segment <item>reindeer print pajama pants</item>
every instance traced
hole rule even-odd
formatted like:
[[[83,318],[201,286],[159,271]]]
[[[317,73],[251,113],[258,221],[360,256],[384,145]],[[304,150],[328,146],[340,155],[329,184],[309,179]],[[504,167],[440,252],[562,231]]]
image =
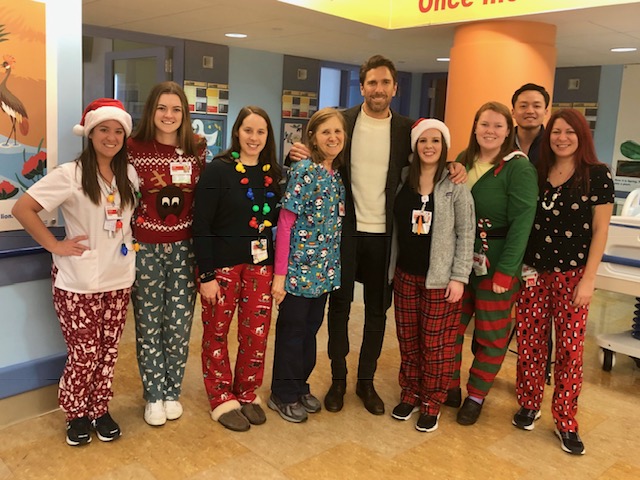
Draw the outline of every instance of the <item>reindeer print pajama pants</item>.
[[[212,411],[228,402],[235,401],[241,404],[260,402],[255,392],[262,384],[264,369],[264,362],[271,317],[272,300],[271,289],[273,274],[273,267],[248,264],[241,264],[231,267],[215,269],[216,279],[220,286],[221,300],[214,305],[203,300],[202,307],[203,335],[202,348],[202,366],[205,386]],[[233,375],[230,362],[227,338],[236,307],[238,311],[238,351]]]

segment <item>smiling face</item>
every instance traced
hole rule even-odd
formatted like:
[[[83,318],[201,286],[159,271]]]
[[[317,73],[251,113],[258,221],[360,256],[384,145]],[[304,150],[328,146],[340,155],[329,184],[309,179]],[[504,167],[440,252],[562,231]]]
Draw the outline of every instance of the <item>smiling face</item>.
[[[268,136],[268,129],[266,120],[261,116],[251,112],[242,122],[238,131],[238,137],[240,148],[240,155],[243,163],[252,163],[257,164],[259,156],[266,144]]]
[[[376,118],[385,118],[389,116],[389,109],[392,99],[396,94],[397,86],[388,67],[382,66],[367,70],[364,81],[360,86],[361,93],[364,98],[364,109],[367,115]]]
[[[333,160],[342,150],[344,146],[345,133],[342,122],[334,115],[318,126],[311,139],[311,144],[318,149],[324,161]]]
[[[556,160],[563,159],[573,159],[574,156],[579,145],[579,141],[576,133],[573,127],[562,118],[557,118],[551,127],[550,138],[550,145],[551,149],[556,156]]]
[[[509,131],[507,119],[501,114],[492,110],[486,110],[480,114],[476,125],[475,132],[476,139],[480,147],[481,152],[485,154],[490,154],[499,151],[506,139],[509,135]]]
[[[512,110],[512,114],[519,128],[527,130],[537,129],[542,125],[549,109],[545,106],[545,98],[539,91],[533,90],[526,90],[519,95]]]
[[[154,124],[157,130],[156,138],[162,143],[172,143],[167,141],[167,137],[175,137],[177,141],[177,134],[178,130],[182,124],[183,118],[183,111],[181,101],[178,95],[170,93],[164,93],[159,97],[154,116]]]
[[[96,125],[88,136],[91,141],[96,152],[98,162],[104,161],[109,162],[122,149],[125,139],[125,131],[123,126],[117,120],[107,120]]]
[[[428,166],[437,165],[442,153],[442,134],[439,130],[432,128],[423,131],[417,140],[415,150],[420,158],[421,164]]]

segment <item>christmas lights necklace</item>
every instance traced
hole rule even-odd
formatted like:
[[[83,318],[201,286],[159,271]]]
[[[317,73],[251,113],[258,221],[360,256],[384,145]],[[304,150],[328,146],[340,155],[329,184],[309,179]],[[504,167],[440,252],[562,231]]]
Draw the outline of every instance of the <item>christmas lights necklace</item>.
[[[266,164],[262,166],[262,170],[265,174],[263,178],[265,190],[262,207],[256,200],[254,190],[249,186],[249,179],[247,175],[247,171],[245,166],[240,160],[240,153],[233,151],[231,155],[235,162],[235,170],[242,175],[239,183],[244,186],[248,186],[246,194],[246,196],[252,204],[251,210],[253,214],[249,222],[249,226],[256,229],[260,234],[266,228],[271,227],[272,223],[264,217],[270,213],[271,209],[267,200],[275,196],[274,192],[267,191],[268,187],[273,183],[273,179],[268,173],[272,165]],[[259,224],[256,214],[261,213],[263,217],[263,222]]]

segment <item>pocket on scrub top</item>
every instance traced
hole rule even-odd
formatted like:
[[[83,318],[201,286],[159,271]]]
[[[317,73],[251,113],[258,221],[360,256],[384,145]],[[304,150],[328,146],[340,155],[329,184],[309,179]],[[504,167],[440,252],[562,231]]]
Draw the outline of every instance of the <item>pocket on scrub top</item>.
[[[57,288],[70,291],[85,292],[94,290],[98,284],[99,273],[98,270],[98,254],[97,250],[87,250],[80,256],[54,256],[54,262],[58,269],[55,285]]]

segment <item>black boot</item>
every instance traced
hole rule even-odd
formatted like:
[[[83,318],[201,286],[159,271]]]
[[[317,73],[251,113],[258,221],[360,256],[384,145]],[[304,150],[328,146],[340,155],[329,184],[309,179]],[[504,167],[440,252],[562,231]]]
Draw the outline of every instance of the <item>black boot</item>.
[[[346,390],[346,380],[333,380],[332,384],[327,393],[324,399],[324,404],[327,411],[332,412],[336,412],[340,411],[343,407],[343,398],[345,394]]]
[[[371,413],[375,415],[383,415],[385,411],[383,402],[375,390],[372,380],[358,380],[356,388],[356,394],[361,398],[366,409]]]

